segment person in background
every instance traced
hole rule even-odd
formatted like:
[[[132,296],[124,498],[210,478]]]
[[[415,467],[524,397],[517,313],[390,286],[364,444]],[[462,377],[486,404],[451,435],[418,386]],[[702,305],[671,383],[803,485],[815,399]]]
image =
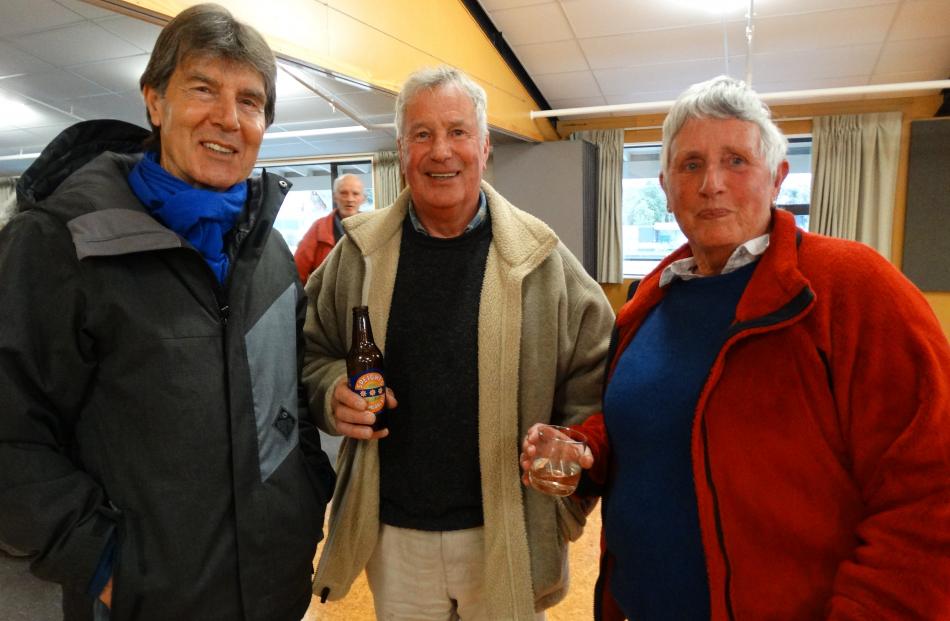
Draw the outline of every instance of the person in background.
[[[161,31],[140,83],[152,132],[118,121],[87,121],[66,130],[50,144],[20,180],[21,211],[0,233],[0,540],[34,556],[31,568],[37,577],[62,584],[64,619],[163,620],[173,619],[299,621],[311,602],[312,561],[335,478],[298,390],[305,300],[289,249],[271,225],[290,184],[270,174],[248,180],[264,133],[274,116],[276,64],[263,37],[218,5],[200,4],[183,11]],[[151,145],[143,156],[142,139]]]
[[[489,152],[485,91],[456,68],[442,67],[417,71],[406,80],[396,102],[397,145],[408,186],[391,207],[345,219],[346,235],[309,280],[304,377],[312,414],[326,432],[345,435],[338,466],[339,485],[313,589],[323,599],[341,599],[365,567],[379,619],[532,619],[564,597],[567,587],[566,543],[580,535],[588,506],[521,489],[518,466],[519,439],[534,422],[577,423],[600,408],[604,364],[613,313],[603,292],[547,225],[510,204],[481,179]],[[383,352],[388,386],[388,429],[374,432],[365,401],[347,388],[345,363],[351,332],[351,308],[368,304],[376,343]]]
[[[611,355],[603,411],[579,426],[589,437],[592,456],[578,493],[603,495],[604,558],[595,601],[596,619],[950,619],[950,346],[926,300],[893,266],[868,246],[798,230],[792,215],[773,204],[788,170],[785,140],[756,93],[736,79],[721,77],[691,87],[676,101],[664,123],[660,179],[671,210],[688,241],[645,277],[617,317],[617,348]],[[535,451],[536,430],[531,429],[523,445],[523,469]]]
[[[305,284],[311,273],[318,268],[344,233],[342,220],[356,214],[365,200],[363,182],[354,174],[345,174],[336,178],[333,183],[333,198],[335,207],[331,213],[324,217],[316,220],[301,239],[294,256],[301,281]]]

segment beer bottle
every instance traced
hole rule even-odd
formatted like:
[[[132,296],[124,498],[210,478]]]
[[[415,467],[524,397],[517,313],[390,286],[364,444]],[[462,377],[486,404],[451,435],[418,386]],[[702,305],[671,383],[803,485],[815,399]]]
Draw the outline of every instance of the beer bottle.
[[[385,413],[385,386],[383,356],[374,341],[367,306],[356,306],[352,308],[353,315],[352,342],[346,360],[349,387],[367,402],[369,411],[376,415],[376,420],[372,427],[376,431],[386,428]]]

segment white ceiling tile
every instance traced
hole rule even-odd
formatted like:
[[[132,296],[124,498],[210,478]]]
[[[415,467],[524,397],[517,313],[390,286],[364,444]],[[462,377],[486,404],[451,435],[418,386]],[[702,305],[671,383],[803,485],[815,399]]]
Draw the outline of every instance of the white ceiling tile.
[[[493,21],[502,34],[509,45],[514,46],[537,43],[573,39],[573,34],[558,4],[543,4],[504,10],[494,11],[491,15]]]
[[[945,37],[896,41],[886,43],[883,48],[874,73],[886,74],[891,73],[926,72],[934,77],[928,79],[946,79],[950,73],[950,35]]]
[[[281,82],[284,82],[286,94],[296,96],[312,96],[316,92],[307,87],[312,86],[316,91],[327,93],[331,95],[341,95],[367,92],[368,87],[343,77],[337,77],[296,65],[292,63],[287,63],[293,73],[303,79],[306,84],[302,84],[284,71],[278,71],[278,97],[285,97],[281,92]]]
[[[105,95],[77,98],[67,102],[72,112],[86,119],[106,118],[111,119],[116,119],[143,126],[147,126],[146,111],[144,103],[141,97],[134,99],[110,93]]]
[[[756,22],[753,38],[753,49],[755,53],[773,53],[875,43],[884,41],[898,5],[888,4],[855,9],[843,9],[798,15],[761,19]]]
[[[632,98],[628,95],[610,95],[606,96],[606,103],[609,105],[618,105],[630,103],[655,102],[663,102],[675,100],[682,92],[684,88],[671,89],[658,91],[642,91],[637,93],[635,99]]]
[[[289,74],[285,70],[278,69],[277,73],[276,90],[277,98],[281,100],[290,99],[312,97],[314,96],[314,92]]]
[[[947,36],[950,31],[950,0],[917,0],[902,3],[898,12],[897,17],[889,33],[889,41]]]
[[[5,36],[29,32],[36,32],[80,21],[82,17],[78,14],[51,0],[3,0],[2,14],[3,18],[0,22],[0,36]]]
[[[30,146],[33,139],[30,133],[25,130],[19,129],[0,129],[0,155],[11,155],[18,154],[22,147]],[[0,128],[5,127],[0,124]]]
[[[278,99],[275,108],[275,124],[282,126],[288,124],[324,120],[350,120],[338,112],[334,113],[327,102],[322,97],[312,96],[288,100]]]
[[[74,122],[78,120],[62,112],[57,111],[41,104],[23,97],[18,94],[9,90],[1,90],[0,99],[16,102],[26,107],[12,117],[0,119],[0,128],[7,129],[29,129],[37,127]]]
[[[636,34],[580,39],[581,46],[592,68],[601,69],[715,58],[723,56],[728,48],[732,49],[742,37],[744,28],[737,23],[726,23],[724,38],[723,25],[718,24],[676,29],[642,32]]]
[[[3,89],[14,90],[27,96],[55,106],[61,106],[64,101],[77,97],[105,94],[107,91],[97,84],[63,70],[54,71],[8,79],[3,81]]]
[[[763,94],[790,91],[801,91],[864,86],[868,83],[867,76],[847,76],[832,78],[774,83],[761,85],[756,89]],[[836,95],[825,94],[810,98],[801,96],[792,103],[803,104],[817,102],[853,101],[865,98],[861,95],[843,93]],[[782,104],[772,103],[772,107]]]
[[[560,109],[582,107],[599,106],[606,105],[607,101],[603,96],[599,96],[595,97],[589,97],[571,98],[552,100],[548,101],[552,109]]]
[[[371,117],[377,117],[382,116],[388,118],[391,123],[395,113],[395,97],[376,91],[368,91],[370,92],[354,93],[340,96],[341,101],[354,113],[360,116],[364,121]]]
[[[258,159],[261,160],[301,157],[316,155],[310,145],[299,139],[292,142],[285,142],[282,144],[272,144],[279,141],[267,140],[262,144],[258,154]]]
[[[613,35],[722,22],[722,17],[673,2],[659,2],[655,0],[563,0],[562,6],[577,37],[582,38]],[[724,21],[730,21],[742,18],[743,11],[727,14]]]
[[[303,142],[302,138],[298,137],[280,138],[270,136],[274,136],[279,135],[280,132],[274,131],[273,125],[268,131],[266,135],[267,138],[263,144],[269,147],[299,147]]]
[[[96,23],[110,32],[147,53],[151,53],[161,29],[159,26],[145,21],[130,17],[114,15],[108,18],[97,20]]]
[[[88,19],[94,19],[115,14],[108,10],[97,7],[81,0],[56,0],[57,3]]]
[[[590,69],[583,53],[575,40],[553,42],[519,46],[513,49],[521,63],[532,76],[554,73],[560,73],[578,71],[585,71]]]
[[[557,0],[480,0],[479,3],[486,12],[504,9],[516,8],[533,5],[546,4],[552,4]]]
[[[789,91],[825,89],[861,86],[868,84],[868,76],[866,75],[838,76],[827,78],[810,78],[771,80],[755,80],[754,85],[755,90],[761,94]]]
[[[551,100],[593,96],[601,93],[593,74],[588,71],[541,75],[536,77],[534,81],[546,99]]]
[[[880,49],[878,45],[859,46],[783,53],[784,54],[753,54],[753,77],[756,84],[762,81],[785,81],[789,82],[830,78],[838,76],[871,76]]]
[[[0,41],[0,78],[23,73],[34,73],[52,70],[53,66],[32,55],[22,51],[7,43]]]
[[[368,153],[385,150],[390,151],[395,150],[395,142],[394,138],[382,134],[359,139],[335,139],[331,135],[321,140],[307,140],[315,152],[322,154],[345,154]]]
[[[723,62],[714,60],[679,63],[669,63],[616,69],[598,70],[594,73],[605,96],[616,95],[632,97],[628,101],[651,101],[640,98],[643,93],[672,90],[680,93],[692,84],[712,78],[725,72]]]
[[[840,9],[858,8],[886,4],[896,4],[903,0],[771,0],[764,2],[755,3],[755,14],[758,18],[782,15],[790,15]]]
[[[84,22],[33,34],[16,37],[14,41],[17,46],[46,61],[58,66],[66,66],[141,54],[141,49],[123,40],[92,22]]]
[[[139,79],[144,71],[150,56],[144,53],[136,56],[87,64],[71,67],[70,72],[101,85],[105,89],[118,93],[133,91],[139,91]]]
[[[937,79],[946,79],[947,72],[940,74],[943,77],[934,77],[933,71],[914,71],[899,73],[884,73],[872,75],[869,84],[894,84],[910,82],[929,81]],[[915,95],[924,94],[926,92],[916,92]]]

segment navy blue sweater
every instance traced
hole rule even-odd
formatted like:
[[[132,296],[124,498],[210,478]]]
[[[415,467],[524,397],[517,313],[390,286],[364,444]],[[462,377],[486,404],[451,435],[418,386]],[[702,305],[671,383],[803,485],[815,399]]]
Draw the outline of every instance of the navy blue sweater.
[[[648,316],[619,359],[605,395],[604,414],[616,470],[611,476],[613,484],[604,498],[604,524],[607,546],[616,562],[609,589],[628,618],[640,620],[705,619],[710,618],[708,582],[700,533],[690,451],[691,429],[698,397],[734,316],[737,303],[757,263],[753,263],[728,274],[672,283],[666,297]]]

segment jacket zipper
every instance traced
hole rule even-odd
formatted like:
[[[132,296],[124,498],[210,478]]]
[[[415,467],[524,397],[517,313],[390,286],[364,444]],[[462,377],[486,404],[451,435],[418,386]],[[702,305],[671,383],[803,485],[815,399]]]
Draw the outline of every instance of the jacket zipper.
[[[728,332],[724,343],[712,368],[723,358],[728,350],[750,330],[775,329],[794,321],[806,311],[813,301],[815,296],[812,290],[806,285],[799,294],[783,307],[771,314],[746,322],[736,324]],[[735,613],[731,597],[732,572],[723,529],[718,496],[712,472],[707,423],[705,414],[697,410],[697,414],[701,416],[701,433],[706,481],[712,499],[716,536],[725,569],[724,588],[725,607],[728,619],[735,621]],[[712,389],[705,385],[700,399]]]

